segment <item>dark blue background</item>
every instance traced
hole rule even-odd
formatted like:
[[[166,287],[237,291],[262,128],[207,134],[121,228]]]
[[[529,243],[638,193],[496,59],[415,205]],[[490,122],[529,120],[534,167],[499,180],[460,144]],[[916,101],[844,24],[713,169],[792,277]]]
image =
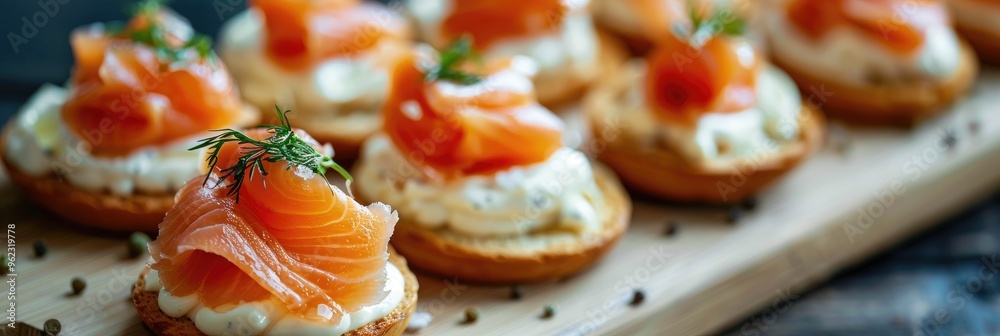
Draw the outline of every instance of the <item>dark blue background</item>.
[[[796,300],[791,309],[778,315],[771,324],[761,324],[762,319],[773,318],[765,312],[749,319],[746,323],[757,323],[751,328],[742,328],[742,322],[725,334],[735,335],[788,335],[1000,335],[1000,276],[994,278],[974,293],[961,293],[964,303],[959,309],[949,298],[950,291],[965,284],[980,269],[982,257],[990,258],[1000,253],[1000,195],[994,195],[960,215],[943,223],[936,229],[858,267],[844,272],[830,282]],[[37,0],[3,0],[0,16],[0,30],[4,35],[0,53],[0,121],[6,121],[39,85],[46,82],[61,84],[68,79],[72,58],[68,41],[69,31],[75,27],[97,21],[125,20],[124,8],[131,2],[123,0],[63,0],[53,17],[43,14],[47,21],[27,43],[18,46],[20,50],[15,52],[7,37],[8,33],[22,34],[23,20],[45,12]],[[170,6],[190,19],[197,31],[215,33],[223,21],[245,5],[245,0],[175,0]],[[948,321],[930,328],[929,323],[939,310],[948,313]],[[42,1],[55,4],[60,0]]]

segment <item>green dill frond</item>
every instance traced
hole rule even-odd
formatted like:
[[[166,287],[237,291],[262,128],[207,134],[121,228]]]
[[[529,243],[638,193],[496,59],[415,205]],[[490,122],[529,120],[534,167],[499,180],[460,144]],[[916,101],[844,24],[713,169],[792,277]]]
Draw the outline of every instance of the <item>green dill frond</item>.
[[[134,16],[147,15],[154,15],[159,12],[162,8],[166,7],[168,0],[143,0],[138,3],[132,4],[127,8],[126,12]]]
[[[130,12],[134,17],[145,17],[148,22],[147,26],[141,29],[133,30],[126,29],[108,30],[109,35],[125,38],[152,47],[160,60],[170,64],[179,62],[188,61],[191,49],[197,54],[199,58],[205,59],[215,64],[214,54],[212,52],[212,41],[209,36],[197,33],[182,45],[177,47],[171,45],[168,40],[168,33],[162,23],[158,21],[157,17],[166,6],[167,0],[145,0],[131,7]]]
[[[687,3],[689,20],[691,25],[690,27],[682,25],[675,26],[675,34],[690,45],[696,48],[700,48],[711,39],[720,36],[740,36],[744,34],[746,30],[746,22],[744,18],[738,16],[732,9],[724,7],[716,9],[713,13],[705,13],[699,8],[696,0],[689,0]]]
[[[456,68],[466,60],[480,61],[479,56],[473,49],[471,36],[465,35],[453,42],[444,50],[440,54],[440,62],[438,66],[429,70],[425,75],[425,81],[430,82],[437,80],[443,80],[450,81],[466,85],[476,84],[483,79],[481,76],[459,70]]]
[[[339,173],[349,182],[353,180],[350,174],[330,157],[319,152],[303,139],[296,135],[287,117],[290,110],[282,111],[279,107],[275,106],[280,125],[270,125],[264,126],[271,135],[267,138],[262,140],[256,140],[236,130],[231,129],[217,130],[220,134],[200,140],[198,144],[188,150],[196,150],[207,148],[208,155],[206,160],[210,168],[210,174],[217,169],[219,152],[226,143],[234,143],[241,145],[250,144],[242,149],[240,158],[232,166],[219,169],[221,174],[215,188],[232,177],[232,183],[227,186],[229,190],[227,195],[236,197],[237,203],[239,199],[239,191],[246,180],[251,180],[257,175],[263,178],[268,175],[263,162],[275,162],[284,161],[286,171],[298,167],[304,167],[325,178],[326,169],[332,169]],[[203,185],[208,183],[209,177],[207,175]]]

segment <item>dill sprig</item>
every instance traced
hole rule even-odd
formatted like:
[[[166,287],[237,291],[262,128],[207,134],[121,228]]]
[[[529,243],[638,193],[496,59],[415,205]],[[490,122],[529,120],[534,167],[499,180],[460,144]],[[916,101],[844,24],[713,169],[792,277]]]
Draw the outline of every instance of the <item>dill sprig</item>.
[[[440,54],[440,61],[437,67],[430,69],[425,75],[425,81],[430,82],[437,80],[443,80],[450,81],[466,85],[476,84],[483,79],[481,76],[459,70],[457,67],[463,62],[467,60],[478,60],[479,56],[472,48],[472,39],[466,35],[454,41],[444,50]]]
[[[189,150],[208,148],[207,161],[210,167],[210,174],[217,168],[219,151],[226,143],[235,143],[239,145],[250,144],[245,146],[240,157],[234,165],[219,170],[222,174],[214,187],[218,186],[231,177],[234,181],[226,187],[231,189],[227,192],[228,197],[235,195],[237,203],[239,199],[239,191],[247,179],[252,180],[256,174],[260,174],[262,178],[268,174],[264,167],[264,162],[286,161],[286,170],[296,167],[304,167],[325,178],[326,169],[334,169],[350,183],[352,179],[351,175],[331,158],[319,152],[294,132],[290,125],[287,115],[291,110],[282,111],[279,107],[275,106],[281,125],[270,125],[264,126],[271,135],[267,138],[262,140],[256,140],[234,129],[215,130],[223,133],[211,137],[199,140],[199,144]],[[208,184],[208,175],[202,185]]]
[[[168,33],[157,17],[165,6],[166,0],[145,0],[133,6],[131,10],[133,16],[146,18],[148,24],[141,29],[133,30],[124,29],[114,34],[119,37],[128,38],[133,41],[147,45],[153,48],[159,59],[172,63],[184,61],[190,50],[194,50],[199,58],[207,59],[214,64],[214,55],[212,51],[212,41],[209,36],[196,33],[179,47],[172,46],[168,40]]]
[[[700,48],[711,39],[718,36],[739,36],[744,34],[746,29],[746,23],[744,18],[737,16],[730,8],[722,8],[710,13],[705,13],[699,7],[694,0],[689,0],[687,4],[688,10],[688,14],[691,25],[690,27],[680,24],[675,26],[675,34],[687,41],[689,45],[696,48]]]

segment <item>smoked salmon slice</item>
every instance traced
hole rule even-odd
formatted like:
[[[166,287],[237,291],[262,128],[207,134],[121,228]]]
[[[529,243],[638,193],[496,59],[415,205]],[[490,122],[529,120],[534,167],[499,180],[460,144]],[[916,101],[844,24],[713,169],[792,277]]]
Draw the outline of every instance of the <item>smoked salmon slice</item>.
[[[743,111],[756,105],[756,78],[763,64],[762,58],[750,45],[738,37],[725,36],[726,32],[716,32],[701,44],[692,37],[677,36],[672,34],[661,37],[647,57],[647,75],[645,79],[645,95],[656,115],[662,119],[681,124],[694,124],[703,113],[730,113]],[[711,24],[707,22],[722,17],[708,12],[693,22],[692,33],[704,28],[698,25]]]
[[[71,43],[76,63],[71,94],[61,111],[62,118],[68,127],[80,138],[88,141],[95,155],[124,155],[142,147],[156,145],[233,124],[239,117],[244,107],[225,67],[211,54],[207,39],[195,39],[187,22],[166,9],[153,12],[141,12],[120,32],[109,31],[102,24],[78,29],[72,33]]]
[[[517,69],[518,61],[531,62],[520,58],[505,60],[483,67],[487,74],[477,83],[460,83],[445,79],[427,80],[428,69],[421,69],[421,55],[412,53],[401,59],[393,69],[389,97],[383,108],[384,129],[399,150],[430,178],[443,179],[463,175],[487,174],[518,165],[526,165],[544,161],[562,146],[561,136],[563,127],[561,120],[537,103],[529,76]]]
[[[231,194],[233,179],[226,169],[235,166],[255,149],[252,144],[229,142],[217,149],[215,167],[205,176],[192,179],[177,194],[176,203],[159,227],[159,237],[148,245],[153,261],[150,267],[158,272],[164,289],[174,296],[197,295],[204,305],[211,308],[275,298],[302,318],[337,323],[344,314],[381,301],[384,297],[388,242],[399,217],[388,206],[378,203],[363,207],[340,190],[331,186],[323,176],[301,166],[290,166],[288,161],[263,159],[258,172],[245,178],[235,194]],[[252,139],[265,140],[276,135],[264,129],[256,129],[243,133]],[[315,141],[298,130],[297,135],[315,146]]]
[[[912,1],[890,0],[793,0],[787,9],[787,17],[799,30],[812,39],[819,39],[837,26],[844,25],[859,29],[873,40],[900,54],[907,54],[916,50],[922,45],[925,38],[925,31],[930,27],[950,24],[947,10],[942,2],[937,0]]]
[[[636,10],[637,18],[648,36],[665,36],[673,33],[676,24],[685,22],[687,10],[682,0],[626,0],[626,3]]]
[[[267,54],[274,63],[288,70],[298,71],[334,57],[348,57],[370,50],[385,39],[403,40],[408,36],[406,21],[381,5],[353,0],[255,0],[251,3],[263,14],[266,30],[265,42]]]
[[[455,40],[463,36],[468,35],[472,37],[476,50],[483,50],[504,39],[538,36],[556,31],[561,24],[569,10],[566,2],[579,0],[458,0],[452,2],[452,10],[442,23],[440,28],[442,37],[447,41]]]

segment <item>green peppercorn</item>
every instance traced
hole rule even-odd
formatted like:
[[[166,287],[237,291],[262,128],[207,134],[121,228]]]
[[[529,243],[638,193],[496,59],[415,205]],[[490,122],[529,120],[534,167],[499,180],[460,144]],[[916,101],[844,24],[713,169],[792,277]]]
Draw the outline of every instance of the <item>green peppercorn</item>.
[[[541,318],[546,319],[552,318],[555,314],[555,307],[551,304],[549,304],[544,307],[543,312]]]
[[[74,277],[71,282],[72,291],[74,295],[78,295],[82,293],[85,289],[86,287],[86,283],[83,279],[78,277]]]
[[[43,328],[45,332],[51,335],[58,335],[61,331],[61,323],[56,319],[50,319],[44,322],[44,326]]]
[[[135,258],[144,255],[148,254],[148,250],[147,245],[151,240],[149,236],[144,233],[140,232],[134,232],[129,236],[128,253],[129,258]]]
[[[464,323],[474,323],[478,320],[479,316],[479,310],[475,308],[467,308],[465,311],[465,318]]]

